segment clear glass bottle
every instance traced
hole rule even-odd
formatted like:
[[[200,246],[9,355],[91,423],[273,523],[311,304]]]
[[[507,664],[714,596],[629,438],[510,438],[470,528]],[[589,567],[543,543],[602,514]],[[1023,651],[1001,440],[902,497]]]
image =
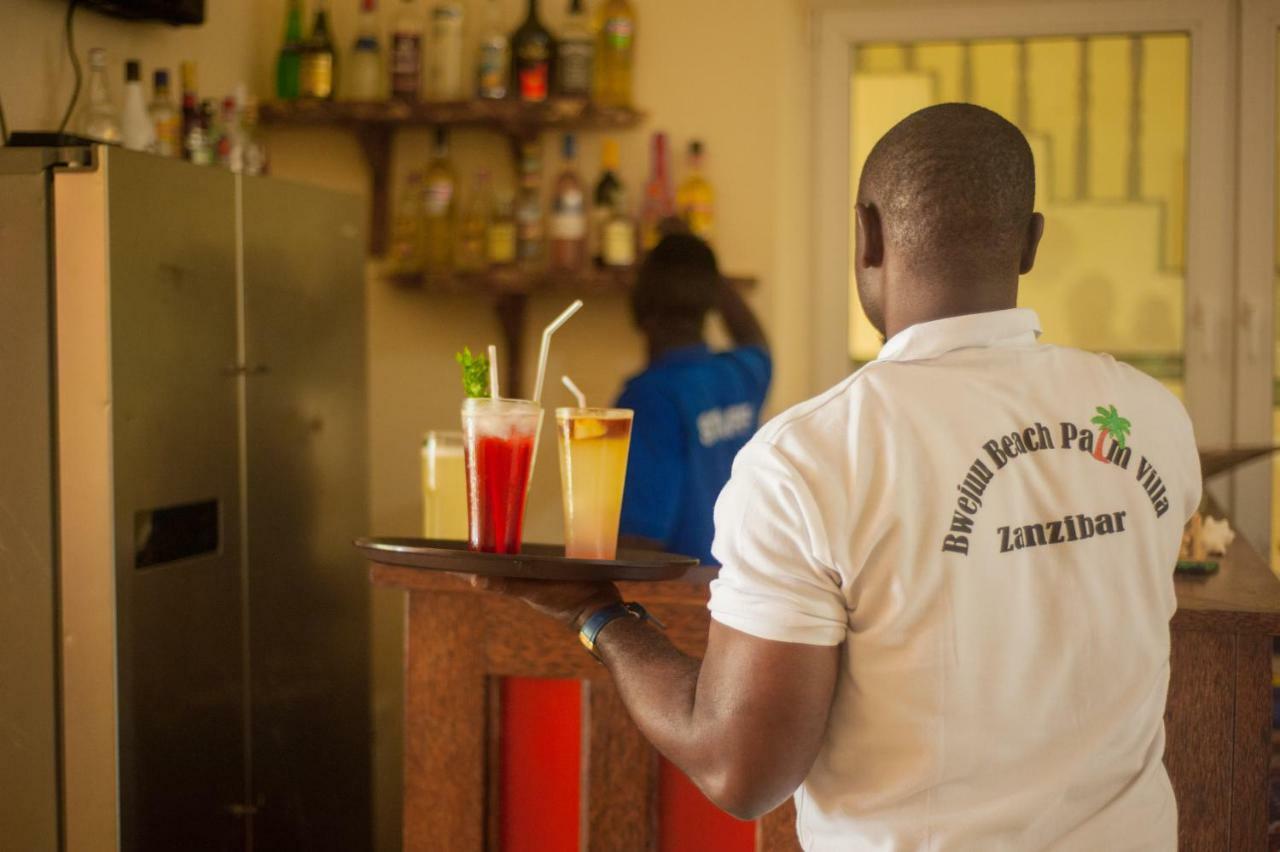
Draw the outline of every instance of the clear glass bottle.
[[[514,199],[509,192],[502,196],[495,195],[492,209],[489,217],[486,234],[486,258],[490,266],[508,266],[516,262],[518,241],[517,226],[514,216]]]
[[[514,213],[517,235],[517,262],[523,265],[535,265],[543,260],[545,235],[541,189],[542,178],[541,145],[536,140],[522,144],[520,168],[520,186],[515,200]]]
[[[464,49],[464,8],[459,2],[437,2],[431,10],[432,48],[429,54],[428,73],[429,80],[428,93],[431,100],[444,102],[464,100],[467,96],[463,81]]]
[[[94,48],[89,51],[89,75],[86,84],[86,94],[78,118],[78,124],[83,135],[101,142],[120,144],[122,137],[119,114],[111,98],[106,76],[106,54],[102,48]]]
[[[483,99],[502,99],[507,96],[509,89],[511,51],[509,38],[503,25],[501,0],[485,0],[484,24],[477,51],[476,74],[476,96]]]
[[[345,65],[346,69],[343,91],[344,99],[358,101],[374,101],[383,99],[384,67],[376,0],[361,0],[357,35]]]
[[[704,174],[704,147],[700,140],[692,140],[689,145],[687,160],[687,173],[676,194],[676,205],[679,217],[684,221],[694,235],[708,242],[713,238],[715,221],[714,210],[714,189]]]
[[[491,179],[488,170],[479,170],[474,177],[471,196],[459,224],[456,257],[456,266],[459,271],[471,273],[483,271],[488,265],[486,247],[489,218],[494,205]]]
[[[177,157],[181,155],[182,145],[180,134],[180,116],[170,95],[169,72],[165,69],[156,69],[153,73],[153,96],[148,108],[149,117],[152,123],[155,137],[155,152],[166,157]]]
[[[590,214],[592,225],[590,238],[594,246],[594,257],[597,265],[604,265],[604,242],[606,224],[612,219],[617,208],[624,188],[618,173],[620,161],[618,141],[608,137],[602,142],[601,157],[601,173],[594,190],[592,210]]]
[[[257,99],[253,96],[244,94],[240,102],[240,124],[243,174],[252,176],[265,175],[268,169],[267,152],[257,133],[259,116]]]
[[[625,192],[619,189],[602,232],[601,261],[603,266],[611,268],[628,268],[636,263],[636,224],[627,211]]]
[[[404,276],[420,275],[422,268],[423,174],[419,171],[412,171],[407,176],[396,206],[388,248],[388,262],[392,274]]]
[[[526,102],[541,102],[546,100],[549,94],[555,62],[556,43],[552,35],[540,21],[537,10],[537,0],[528,0],[528,11],[525,19],[511,37],[513,74],[512,81],[515,96]]]
[[[456,175],[449,157],[448,134],[445,128],[437,126],[432,159],[425,174],[422,196],[423,226],[423,242],[422,259],[424,272],[428,274],[447,274],[453,269],[456,217]]]
[[[185,61],[181,65],[182,95],[182,113],[181,132],[183,157],[188,160],[193,160],[193,153],[190,143],[194,140],[193,132],[198,131],[201,123],[201,115],[197,87],[197,72],[195,62]]]
[[[276,97],[280,100],[292,100],[299,97],[301,60],[303,41],[303,13],[302,0],[289,0],[286,9],[286,17],[283,43],[277,57],[276,68]]]
[[[596,57],[598,65],[596,100],[600,105],[608,107],[630,107],[632,103],[632,70],[636,21],[635,12],[628,0],[607,0],[600,12],[601,25]]]
[[[558,41],[556,59],[557,93],[562,96],[577,98],[590,98],[592,91],[594,68],[595,40],[582,0],[572,0]]]
[[[578,174],[575,159],[575,137],[571,134],[564,134],[562,148],[563,166],[554,186],[549,223],[550,253],[550,267],[564,271],[580,271],[585,264],[587,253],[587,230],[586,199],[582,181]]]
[[[124,147],[130,150],[151,152],[155,146],[155,129],[147,108],[147,101],[141,77],[141,68],[139,60],[127,60],[126,65],[124,95],[121,116],[121,134]]]
[[[643,250],[647,252],[655,246],[660,238],[660,226],[663,221],[674,214],[674,206],[667,164],[667,138],[665,133],[659,132],[653,134],[651,146],[651,175],[645,187],[645,193],[641,213],[641,233]]]
[[[336,58],[328,8],[328,0],[316,0],[316,6],[311,34],[303,46],[300,65],[300,97],[326,100],[334,98],[334,82],[336,78]]]
[[[422,15],[415,0],[401,0],[398,9],[391,42],[390,67],[390,79],[391,97],[413,103],[421,97],[423,23]]]

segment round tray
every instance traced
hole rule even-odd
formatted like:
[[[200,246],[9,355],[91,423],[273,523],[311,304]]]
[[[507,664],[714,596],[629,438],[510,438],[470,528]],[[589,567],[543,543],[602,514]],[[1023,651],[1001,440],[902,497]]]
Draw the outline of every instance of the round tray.
[[[574,559],[565,557],[563,546],[524,544],[520,554],[495,554],[470,551],[466,542],[451,540],[434,540],[415,538],[360,538],[354,544],[372,562],[436,571],[526,579],[589,581],[597,580],[652,581],[677,579],[699,564],[697,559],[681,555],[637,550],[620,550],[616,560]]]

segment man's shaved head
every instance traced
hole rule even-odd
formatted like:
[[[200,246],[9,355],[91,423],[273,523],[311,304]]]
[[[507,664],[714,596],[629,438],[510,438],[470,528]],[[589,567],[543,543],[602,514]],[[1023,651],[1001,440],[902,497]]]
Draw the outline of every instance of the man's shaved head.
[[[932,282],[937,286],[974,287],[1011,280],[1016,294],[1017,275],[1030,269],[1039,235],[1039,216],[1034,218],[1034,157],[1020,129],[994,112],[972,104],[950,103],[925,108],[904,118],[879,140],[866,160],[858,190],[859,251],[863,253],[866,228],[874,219],[882,262],[867,262],[865,251],[856,266],[864,307],[877,327],[883,326],[885,302],[892,295],[884,293],[883,267],[892,266],[894,274]],[[870,268],[872,280],[864,287],[863,274]],[[1028,255],[1028,237],[1033,230],[1035,235]],[[864,292],[870,285],[881,292]]]

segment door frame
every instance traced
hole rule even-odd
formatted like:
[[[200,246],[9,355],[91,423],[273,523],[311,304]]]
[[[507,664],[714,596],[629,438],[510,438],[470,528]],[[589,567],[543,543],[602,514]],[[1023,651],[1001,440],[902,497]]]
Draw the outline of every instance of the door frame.
[[[1190,114],[1188,148],[1188,203],[1184,353],[1186,400],[1201,447],[1227,447],[1235,435],[1234,384],[1220,379],[1235,372],[1235,290],[1220,283],[1237,279],[1236,205],[1237,147],[1223,142],[1222,128],[1237,128],[1237,100],[1223,94],[1235,92],[1238,10],[1235,0],[1036,0],[985,2],[981,0],[886,2],[871,1],[819,6],[813,10],[814,150],[815,179],[813,201],[815,280],[812,357],[817,388],[828,387],[847,375],[851,366],[847,345],[849,306],[852,71],[857,43],[1173,31],[1187,32],[1191,37]],[[1233,494],[1225,487],[1218,497],[1229,503]]]
[[[1273,442],[1273,409],[1280,401],[1276,396],[1274,304],[1276,297],[1277,117],[1277,38],[1280,34],[1280,0],[1243,0],[1241,12],[1239,77],[1240,85],[1238,156],[1236,316],[1237,338],[1235,372],[1235,443],[1244,446]],[[1271,505],[1273,460],[1244,467],[1233,482],[1234,522],[1259,549],[1269,553],[1268,562],[1276,561],[1271,549]]]

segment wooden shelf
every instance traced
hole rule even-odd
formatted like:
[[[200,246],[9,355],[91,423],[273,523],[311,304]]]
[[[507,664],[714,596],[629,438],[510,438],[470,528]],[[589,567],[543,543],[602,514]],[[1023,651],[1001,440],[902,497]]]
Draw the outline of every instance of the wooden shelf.
[[[369,165],[371,178],[368,244],[370,254],[378,258],[386,252],[390,196],[391,138],[397,130],[429,126],[486,128],[510,137],[514,152],[522,141],[535,138],[545,130],[622,130],[638,126],[645,116],[631,108],[602,108],[582,99],[555,98],[542,103],[528,103],[516,100],[476,100],[455,102],[355,101],[325,101],[310,99],[264,102],[258,110],[262,126],[306,128],[333,127],[354,131]]]
[[[591,268],[582,272],[560,272],[549,269],[531,270],[519,267],[501,267],[478,273],[456,273],[451,275],[387,274],[386,280],[400,287],[419,289],[432,295],[482,295],[495,297],[558,294],[575,297],[629,292],[635,282],[636,268]],[[728,280],[738,289],[748,291],[754,289],[756,282],[754,278],[729,275]]]
[[[478,296],[492,299],[503,336],[504,375],[509,377],[506,392],[517,397],[521,394],[522,359],[528,298],[535,295],[560,295],[571,298],[610,294],[619,295],[629,293],[635,281],[636,268],[602,269],[593,267],[580,273],[566,273],[545,269],[531,270],[519,267],[502,267],[479,273],[459,273],[451,275],[386,275],[385,280],[397,286],[418,290],[431,295]],[[756,287],[756,278],[730,276],[726,279],[739,290],[750,291]]]
[[[567,129],[622,130],[638,126],[645,116],[634,109],[598,107],[583,99],[552,99],[542,103],[528,103],[515,100],[476,100],[453,102],[408,102],[395,100],[364,102],[304,100],[269,102],[260,105],[260,123],[273,126],[322,126],[326,125],[401,128],[429,126],[484,127],[515,136],[528,136],[546,130]]]

